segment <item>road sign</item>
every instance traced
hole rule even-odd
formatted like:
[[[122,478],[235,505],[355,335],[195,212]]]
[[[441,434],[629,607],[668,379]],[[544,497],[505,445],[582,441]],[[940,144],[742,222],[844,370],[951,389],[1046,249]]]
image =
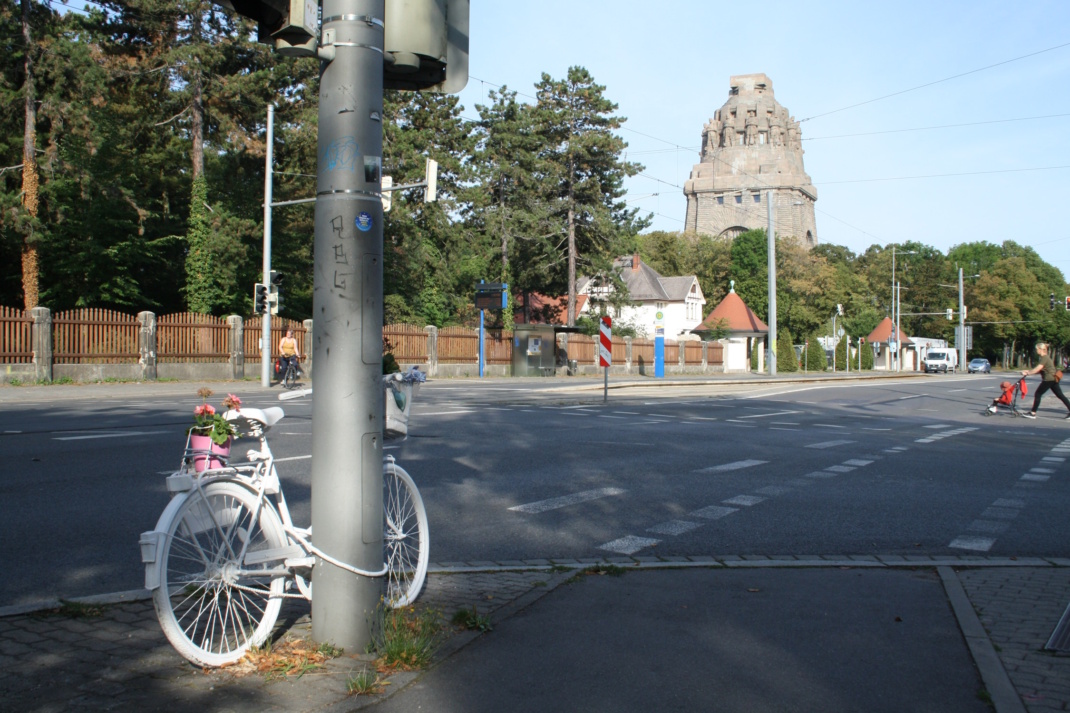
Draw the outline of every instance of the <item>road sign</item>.
[[[601,318],[599,327],[600,331],[599,354],[599,367],[609,367],[612,363],[611,319],[610,317],[606,316]]]

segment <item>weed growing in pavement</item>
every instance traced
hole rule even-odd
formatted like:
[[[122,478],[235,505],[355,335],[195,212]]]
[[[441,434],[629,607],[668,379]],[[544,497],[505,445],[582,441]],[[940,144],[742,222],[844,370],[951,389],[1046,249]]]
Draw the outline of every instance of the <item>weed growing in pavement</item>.
[[[70,385],[75,383],[73,379],[69,376],[63,376],[53,380],[51,383],[55,385]]]
[[[23,383],[22,379],[16,377],[12,377],[8,382],[9,385],[14,386],[21,386]]]
[[[59,616],[76,619],[89,618],[94,618],[102,616],[104,611],[104,605],[90,604],[65,600],[60,600],[60,606],[58,607],[40,612],[40,616]]]
[[[389,685],[389,681],[385,681],[379,673],[367,667],[363,667],[359,672],[354,674],[347,679],[346,686],[347,693],[350,695],[374,695],[382,692],[385,686]]]
[[[474,604],[471,609],[462,609],[457,611],[450,621],[455,625],[464,629],[478,631],[484,633],[493,629],[489,616],[479,614]]]
[[[622,576],[628,571],[621,566],[610,564],[597,564],[585,568],[576,573],[574,576],[566,580],[566,584],[572,584],[580,581],[583,577],[596,575],[601,576],[607,575],[617,577]]]
[[[280,680],[290,676],[299,677],[322,666],[330,659],[341,655],[344,650],[327,643],[318,645],[301,639],[285,639],[275,643],[268,642],[259,647],[251,649],[242,660],[227,669],[229,673],[236,675],[255,673],[263,674],[268,681]]]
[[[553,573],[558,573],[570,571],[573,569],[562,565],[555,564],[549,569]]]
[[[413,608],[394,609],[380,603],[373,632],[372,651],[378,655],[377,664],[381,672],[418,669],[427,665],[444,636],[444,628],[438,611],[428,609],[418,612]]]

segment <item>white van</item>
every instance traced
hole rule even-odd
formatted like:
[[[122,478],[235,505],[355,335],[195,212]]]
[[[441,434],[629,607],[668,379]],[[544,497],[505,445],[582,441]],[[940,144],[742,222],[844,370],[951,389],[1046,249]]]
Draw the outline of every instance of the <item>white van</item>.
[[[934,372],[938,371],[944,373],[950,372],[954,373],[957,367],[958,357],[957,351],[952,349],[934,349],[927,352],[923,360],[923,366],[926,373]]]

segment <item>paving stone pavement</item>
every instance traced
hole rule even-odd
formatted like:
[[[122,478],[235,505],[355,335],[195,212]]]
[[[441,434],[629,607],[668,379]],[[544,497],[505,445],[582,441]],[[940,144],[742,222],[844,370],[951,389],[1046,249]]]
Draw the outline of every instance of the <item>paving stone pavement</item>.
[[[1001,661],[1029,713],[1047,713],[1053,711],[1070,711],[1070,655],[1058,655],[1043,649],[1070,602],[1070,568],[1013,568],[969,569],[958,571],[958,577],[999,655]]]
[[[355,672],[371,664],[371,655],[351,651],[302,676],[270,681],[260,674],[240,676],[226,670],[205,671],[189,665],[174,651],[161,633],[150,599],[115,604],[0,616],[0,711],[50,712],[55,711],[216,711],[242,713],[285,711],[349,711],[376,704],[382,697],[346,696],[346,682]],[[967,566],[951,563],[967,595],[1028,713],[1070,712],[1070,656],[1053,654],[1042,649],[1070,601],[1070,561],[1058,561],[1036,566],[984,566],[982,561]],[[528,606],[572,576],[573,572],[552,570],[494,571],[432,572],[416,608],[435,609],[447,620],[459,609],[474,609],[497,623]],[[295,599],[282,608],[278,635],[307,639],[310,635],[309,604]],[[437,654],[437,661],[447,658],[481,634],[455,630]],[[388,679],[386,696],[416,679],[418,673],[398,673]],[[732,562],[705,557],[713,567],[762,565],[752,560]],[[765,566],[814,566],[819,563],[768,559]],[[632,562],[632,566],[674,566],[669,562]],[[865,561],[858,566],[888,566],[882,563]],[[898,565],[904,567],[929,566],[921,562]]]

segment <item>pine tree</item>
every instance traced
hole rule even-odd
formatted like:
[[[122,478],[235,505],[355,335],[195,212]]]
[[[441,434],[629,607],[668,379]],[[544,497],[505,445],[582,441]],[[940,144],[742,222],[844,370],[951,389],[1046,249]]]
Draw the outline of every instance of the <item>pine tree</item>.
[[[567,325],[575,325],[578,270],[582,269],[591,274],[608,271],[610,263],[622,244],[628,244],[648,222],[637,218],[637,209],[629,209],[624,199],[623,179],[639,172],[642,166],[621,159],[626,143],[613,133],[625,120],[612,114],[618,107],[604,96],[605,87],[595,83],[588,71],[581,67],[571,67],[564,80],[554,80],[545,72],[536,87],[538,101],[534,109],[536,128],[543,141],[540,157],[541,186],[547,203],[551,205],[557,223],[554,237],[564,270],[568,296]]]
[[[807,345],[804,350],[804,357],[806,366],[804,371],[813,372],[822,372],[827,370],[828,364],[825,352],[816,334],[812,334],[805,342]]]
[[[777,366],[778,372],[794,372],[798,371],[798,358],[794,349],[790,333],[787,329],[782,330],[778,330],[777,339]]]

